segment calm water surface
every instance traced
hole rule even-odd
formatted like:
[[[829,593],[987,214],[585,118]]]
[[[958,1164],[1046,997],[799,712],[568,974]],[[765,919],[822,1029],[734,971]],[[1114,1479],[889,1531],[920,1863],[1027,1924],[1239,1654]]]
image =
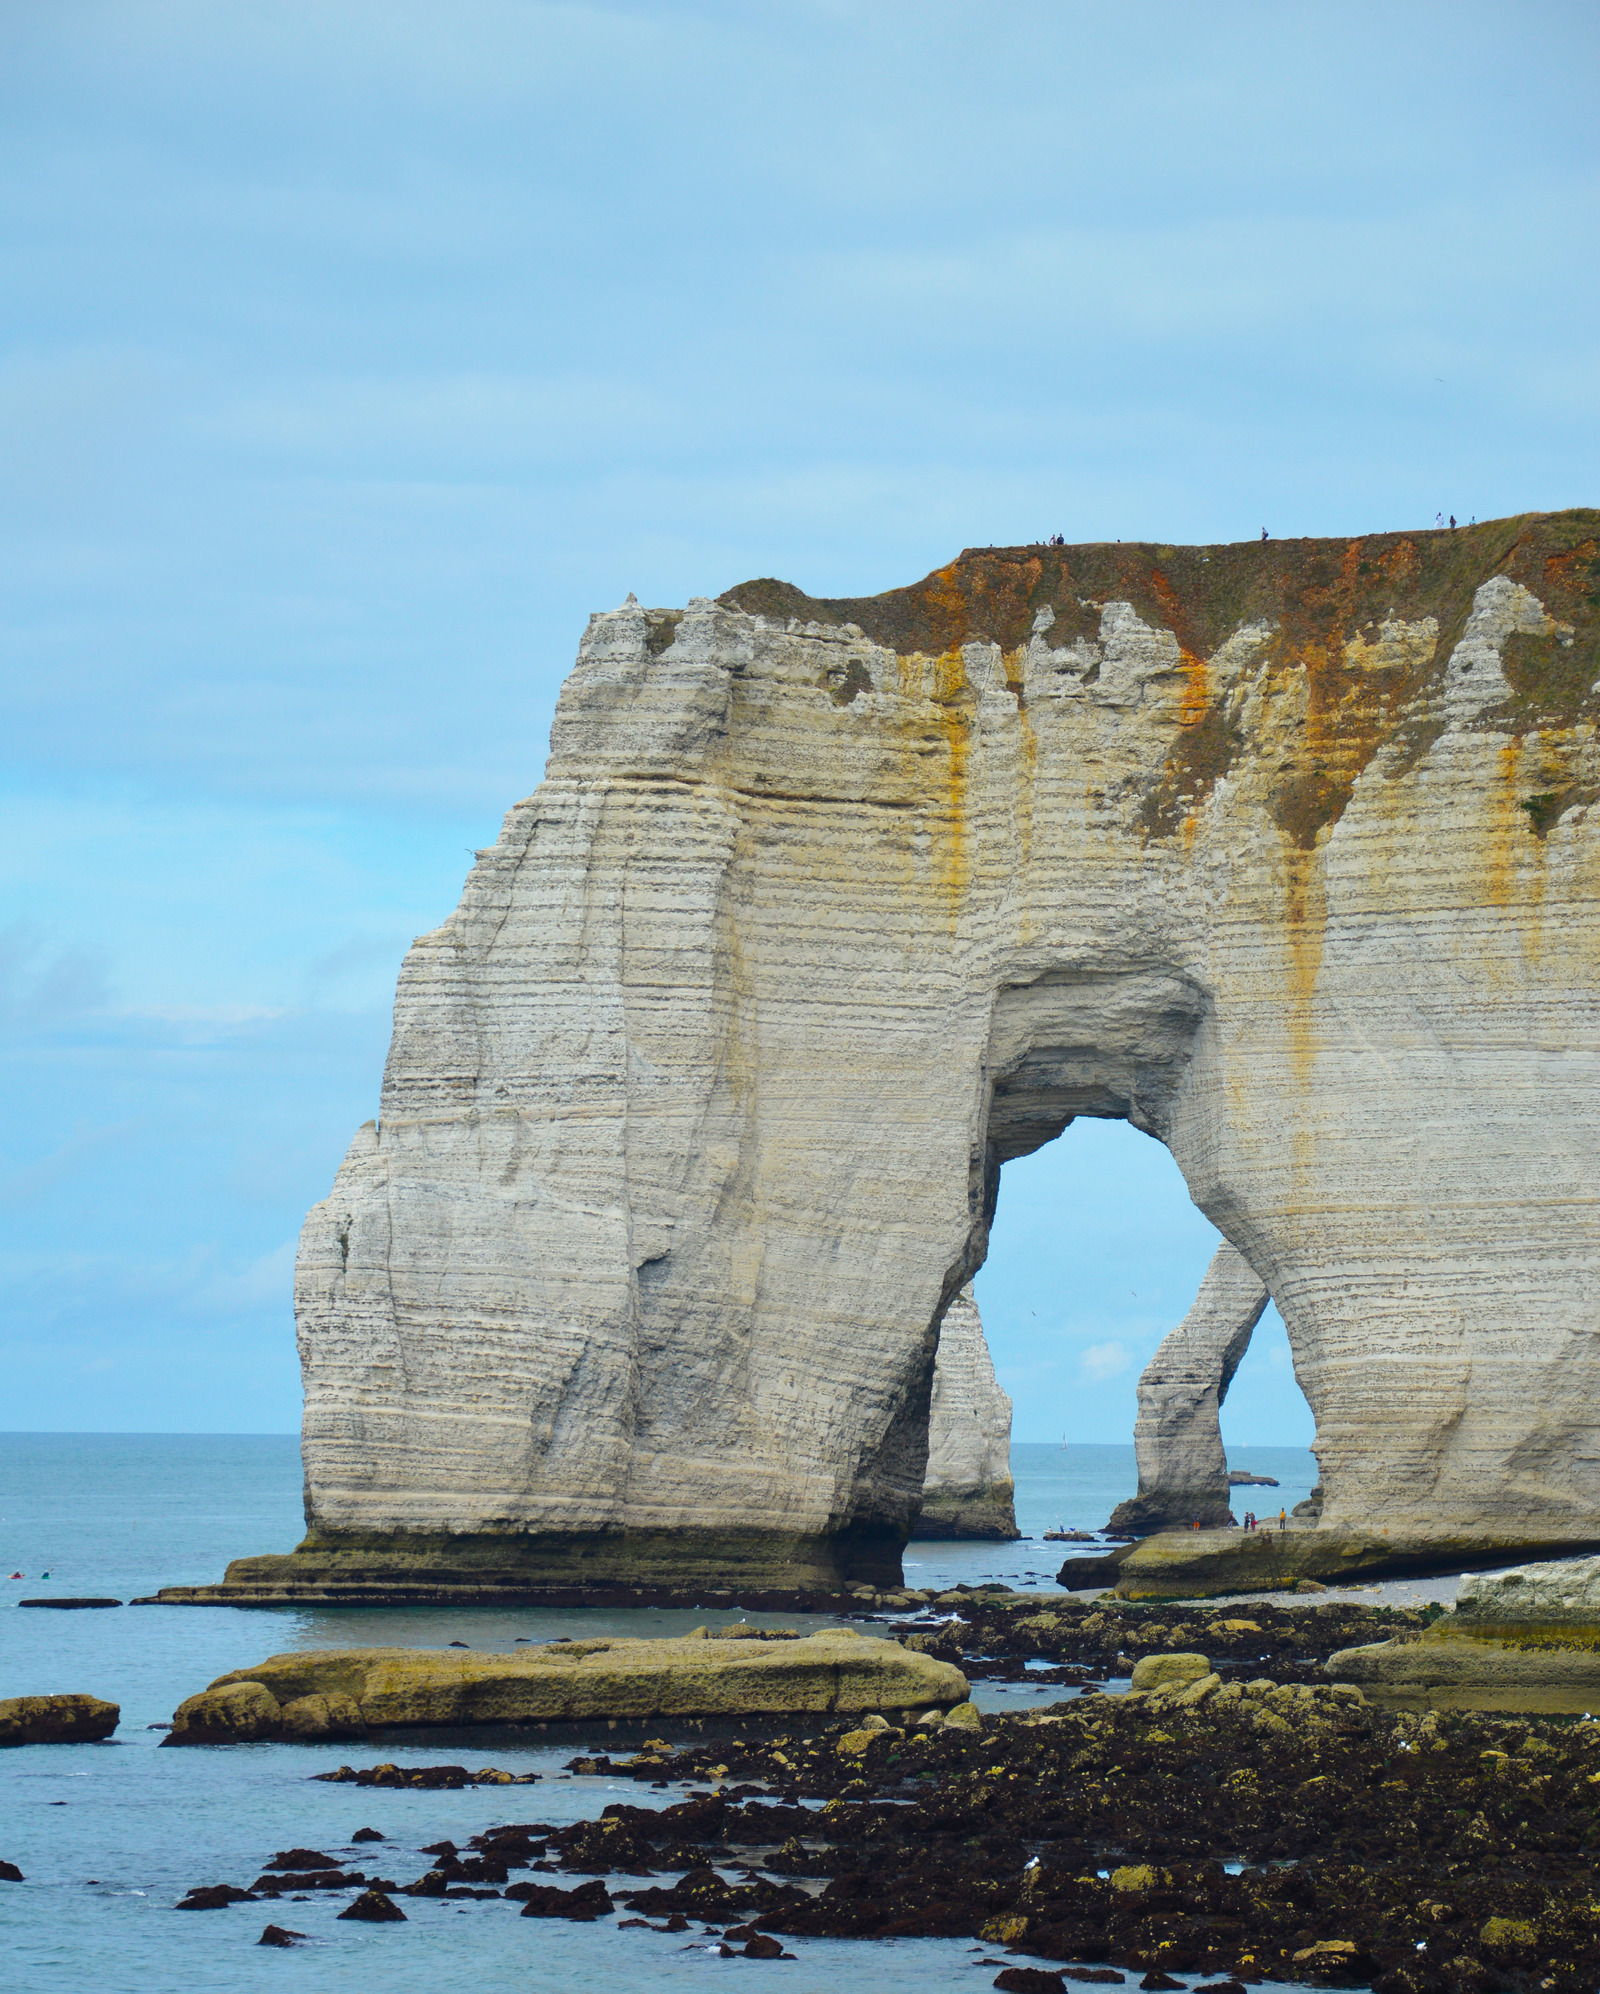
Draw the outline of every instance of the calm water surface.
[[[560,1822],[597,1814],[610,1799],[666,1804],[682,1796],[560,1771],[575,1749],[465,1731],[421,1746],[157,1748],[175,1704],[219,1674],[289,1648],[364,1645],[510,1647],[516,1639],[585,1633],[665,1634],[745,1616],[801,1625],[807,1617],[688,1611],[134,1608],[62,1613],[11,1609],[19,1596],[104,1594],[127,1600],[165,1584],[214,1581],[230,1556],[288,1549],[301,1534],[299,1443],[290,1436],[0,1435],[0,1644],[0,1696],[85,1690],[123,1706],[117,1737],[100,1745],[19,1748],[0,1753],[0,1856],[23,1869],[26,1885],[0,1885],[0,1984],[21,1994],[88,1987],[110,1994],[270,1988],[313,1994],[334,1988],[402,1994],[512,1986],[535,1994],[603,1987],[697,1987],[767,1966],[719,1959],[702,1938],[520,1919],[518,1905],[405,1899],[406,1925],[369,1927],[336,1922],[346,1898],[175,1915],[174,1901],[197,1883],[249,1884],[275,1849],[303,1844],[405,1883],[423,1872],[420,1845],[447,1837],[457,1842],[506,1819]],[[997,1577],[1054,1591],[1059,1548],[1037,1541],[1046,1528],[1097,1528],[1135,1484],[1132,1447],[1013,1448],[1022,1542],[1006,1546],[912,1543],[905,1558],[908,1584],[942,1586]],[[991,1985],[990,1950],[961,1941],[805,1941],[781,1974],[789,1994],[834,1994],[843,1980],[869,1994]],[[314,1784],[311,1772],[382,1757],[408,1765],[453,1760],[545,1775],[531,1788],[417,1794]],[[1236,1449],[1232,1465],[1280,1476],[1281,1490],[1250,1490],[1251,1506],[1295,1502],[1311,1488],[1315,1464],[1304,1450]],[[285,1953],[255,1944],[268,1920],[303,1930],[315,1943]],[[979,1707],[1014,1708],[1061,1693],[993,1690],[978,1695]],[[380,1829],[389,1843],[352,1851],[348,1839],[363,1824]]]

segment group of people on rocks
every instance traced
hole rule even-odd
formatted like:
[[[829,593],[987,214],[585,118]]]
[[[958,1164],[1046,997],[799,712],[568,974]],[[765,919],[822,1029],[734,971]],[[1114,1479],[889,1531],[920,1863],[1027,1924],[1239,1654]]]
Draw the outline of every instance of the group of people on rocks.
[[[1254,1512],[1246,1512],[1242,1527],[1247,1532],[1256,1532],[1261,1526],[1261,1521]],[[1280,1530],[1287,1530],[1287,1508],[1280,1508],[1277,1525]],[[1196,1516],[1192,1522],[1192,1531],[1198,1532],[1205,1528],[1200,1517]],[[1229,1512],[1229,1527],[1240,1527]],[[1267,1521],[1267,1528],[1271,1527],[1270,1517]]]

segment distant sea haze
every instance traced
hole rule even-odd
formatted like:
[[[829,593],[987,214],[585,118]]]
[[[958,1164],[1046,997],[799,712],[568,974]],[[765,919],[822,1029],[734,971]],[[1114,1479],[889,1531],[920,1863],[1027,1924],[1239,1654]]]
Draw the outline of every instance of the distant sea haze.
[[[301,1463],[296,1435],[25,1434],[0,1435],[0,1558],[5,1572],[52,1573],[46,1590],[129,1598],[171,1584],[214,1582],[231,1557],[290,1549],[303,1533]],[[1132,1445],[1014,1443],[1011,1452],[1018,1524],[1025,1538],[1015,1545],[913,1542],[905,1556],[923,1584],[1054,1574],[1060,1555],[1038,1540],[1057,1527],[1098,1530],[1137,1483]],[[1276,1477],[1280,1487],[1236,1490],[1233,1510],[1269,1513],[1302,1500],[1316,1482],[1316,1463],[1305,1448],[1248,1447],[1231,1450],[1230,1466]]]

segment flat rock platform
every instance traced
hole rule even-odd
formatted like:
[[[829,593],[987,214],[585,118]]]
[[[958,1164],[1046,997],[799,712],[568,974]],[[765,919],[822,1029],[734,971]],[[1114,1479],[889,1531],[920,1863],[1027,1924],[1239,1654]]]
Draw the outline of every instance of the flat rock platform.
[[[512,1654],[393,1648],[295,1652],[271,1656],[256,1667],[230,1672],[178,1706],[167,1745],[345,1737],[399,1727],[736,1714],[947,1710],[969,1700],[968,1680],[952,1663],[840,1628],[806,1636],[742,1629],[713,1637],[703,1630],[679,1639],[602,1639],[553,1642]]]

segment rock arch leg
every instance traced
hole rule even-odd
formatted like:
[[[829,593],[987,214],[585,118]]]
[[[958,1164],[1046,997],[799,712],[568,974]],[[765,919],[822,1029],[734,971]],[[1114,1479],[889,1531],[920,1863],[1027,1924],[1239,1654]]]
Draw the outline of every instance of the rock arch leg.
[[[1219,1423],[1219,1410],[1269,1298],[1267,1289],[1236,1248],[1224,1241],[1209,1264],[1193,1306],[1157,1348],[1139,1381],[1135,1442],[1139,1478],[1137,1496],[1117,1506],[1107,1529],[1138,1534],[1186,1526],[1196,1519],[1207,1526],[1226,1523],[1230,1514],[1227,1470]]]

